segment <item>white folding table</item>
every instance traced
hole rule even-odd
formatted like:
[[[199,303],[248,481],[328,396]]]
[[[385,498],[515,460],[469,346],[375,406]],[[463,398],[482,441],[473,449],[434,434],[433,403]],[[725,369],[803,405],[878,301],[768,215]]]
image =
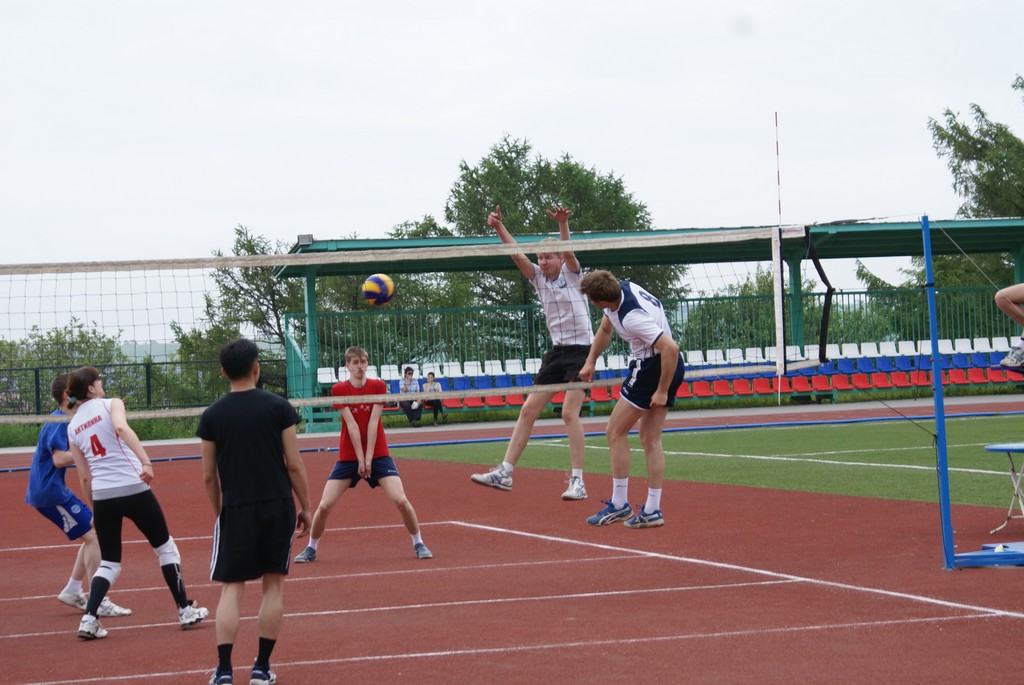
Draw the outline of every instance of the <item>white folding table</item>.
[[[1024,454],[1024,443],[1003,443],[985,446],[985,450],[989,452],[1001,452],[1006,454],[1009,462],[1009,472],[1013,488],[1009,507],[1006,518],[999,526],[989,532],[993,534],[1003,529],[1013,519],[1024,519],[1024,494],[1022,494],[1022,472],[1015,466],[1013,454]],[[1015,507],[1020,510],[1021,514],[1014,514]]]

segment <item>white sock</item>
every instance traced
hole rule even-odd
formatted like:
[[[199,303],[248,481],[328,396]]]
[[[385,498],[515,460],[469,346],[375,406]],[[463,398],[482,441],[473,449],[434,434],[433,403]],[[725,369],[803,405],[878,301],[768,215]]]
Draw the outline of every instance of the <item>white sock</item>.
[[[317,550],[320,539],[311,537],[306,545],[314,550]]]
[[[66,592],[74,594],[78,594],[82,592],[83,588],[83,581],[72,578],[68,580],[68,581],[63,591],[61,592]]]
[[[628,502],[628,477],[621,479],[613,478],[613,490],[611,502],[615,508],[620,509]]]
[[[653,513],[659,509],[660,509],[660,504],[662,489],[657,489],[649,488],[647,500],[643,508],[643,512],[649,514]]]
[[[573,468],[571,473],[572,477],[574,477],[582,479],[583,475],[583,470],[582,468],[576,469],[578,468]]]
[[[411,535],[413,545],[421,544],[423,542],[421,532],[417,532],[416,534]]]
[[[515,466],[506,461],[503,461],[502,466],[507,473],[511,474],[514,470]]]

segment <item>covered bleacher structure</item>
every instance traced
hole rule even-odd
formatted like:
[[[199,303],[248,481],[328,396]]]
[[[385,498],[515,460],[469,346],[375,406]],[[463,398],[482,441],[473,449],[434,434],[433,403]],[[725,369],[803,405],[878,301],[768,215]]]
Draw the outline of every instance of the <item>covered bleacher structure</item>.
[[[289,252],[306,260],[277,269],[278,278],[303,278],[306,310],[300,314],[306,331],[318,331],[318,320],[331,314],[317,311],[316,296],[318,279],[328,276],[364,276],[376,271],[396,275],[434,272],[507,271],[513,268],[509,255],[517,251],[529,253],[531,244],[549,235],[516,235],[519,246],[504,246],[496,236],[389,239],[321,240],[302,234]],[[843,390],[846,382],[853,388],[876,388],[924,385],[927,372],[923,359],[934,352],[921,346],[926,334],[911,340],[837,340],[827,349],[833,375],[827,387],[811,384],[818,373],[799,373],[790,378],[724,378],[725,383],[695,381],[685,392],[700,396],[795,392],[824,396]],[[614,272],[618,266],[763,261],[771,249],[763,227],[655,230],[642,232],[574,233],[571,242],[586,268],[607,268]],[[811,246],[827,275],[829,259],[922,256],[921,222],[846,221],[789,228],[781,249],[788,269],[786,315],[795,339],[803,340],[805,304],[801,274]],[[1010,253],[1015,263],[1014,281],[1024,282],[1024,218],[931,220],[932,250],[935,255]],[[1006,320],[1002,331],[968,331],[939,345],[950,370],[959,369],[975,383],[982,379],[972,368],[991,367],[993,355],[1000,355],[1014,325]],[[323,335],[305,335],[288,345],[289,394],[295,397],[314,397],[322,393],[324,378],[322,369],[338,369],[334,362],[326,363]],[[717,235],[729,236],[728,240],[680,244],[679,237]],[[530,373],[525,367],[478,375],[504,379]],[[463,367],[452,377],[439,359],[435,372],[448,378],[470,376]],[[408,359],[380,360],[388,376]],[[686,352],[702,351],[705,365],[716,350],[687,348]],[[962,375],[957,371],[949,382],[959,383]],[[699,365],[700,360],[688,358],[688,364]],[[716,352],[728,358],[729,349]],[[493,360],[465,360],[485,363]]]

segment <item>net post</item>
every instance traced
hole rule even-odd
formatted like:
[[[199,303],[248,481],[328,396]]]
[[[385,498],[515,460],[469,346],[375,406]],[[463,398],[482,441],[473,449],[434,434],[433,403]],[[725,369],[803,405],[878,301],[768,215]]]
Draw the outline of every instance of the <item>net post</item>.
[[[785,336],[784,282],[782,247],[782,236],[783,228],[779,226],[772,229],[771,245],[772,249],[773,297],[775,328],[776,376],[784,376],[786,371]]]
[[[923,239],[923,250],[926,278],[926,288],[929,316],[929,325],[932,354],[931,364],[933,377],[934,407],[936,426],[936,466],[939,490],[939,499],[944,569],[951,570],[955,568],[955,556],[951,521],[947,447],[944,414],[944,398],[940,357],[938,353],[938,334],[935,289],[929,221],[927,215],[922,215],[921,220]]]

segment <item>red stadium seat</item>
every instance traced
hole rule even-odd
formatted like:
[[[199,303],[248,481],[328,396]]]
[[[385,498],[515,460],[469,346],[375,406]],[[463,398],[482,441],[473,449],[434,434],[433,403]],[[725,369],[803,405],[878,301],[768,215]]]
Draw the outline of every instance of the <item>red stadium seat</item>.
[[[888,375],[883,372],[875,372],[871,374],[870,379],[871,386],[876,389],[890,389],[894,387]]]
[[[788,377],[783,376],[772,378],[772,392],[780,394],[789,394],[793,392],[793,389],[790,381]]]
[[[499,408],[507,406],[505,398],[503,395],[489,395],[484,398],[484,402],[486,406],[494,408]]]
[[[716,397],[730,397],[734,395],[732,388],[728,380],[722,379],[717,379],[712,382],[712,391]]]
[[[981,385],[989,383],[989,379],[985,372],[985,368],[972,367],[967,370],[967,378],[970,383]]]
[[[819,374],[811,377],[811,387],[816,392],[832,392],[832,387],[829,376]]]
[[[794,376],[791,381],[793,391],[797,393],[811,393],[812,389],[809,377],[801,375],[799,376]]]
[[[593,402],[605,403],[613,401],[608,387],[604,386],[599,386],[591,388],[591,398]]]
[[[760,377],[754,377],[752,386],[753,390],[756,394],[763,395],[773,394],[776,392],[772,387],[772,383],[770,378],[758,376]]]
[[[851,384],[855,389],[862,390],[868,390],[872,388],[870,379],[866,373],[854,373],[850,378]]]
[[[755,394],[748,379],[744,378],[738,378],[733,380],[733,391],[738,396],[751,396]]]
[[[508,405],[516,407],[522,406],[524,402],[524,398],[522,394],[516,393],[508,394],[505,398]]]
[[[471,397],[465,397],[463,401],[463,406],[468,409],[481,409],[486,407],[486,406],[482,397],[469,396]]]
[[[714,393],[709,382],[706,380],[698,380],[693,382],[691,390],[695,397],[704,398],[710,398],[714,397]]]
[[[953,368],[949,370],[948,375],[944,376],[944,384],[966,385],[971,383],[970,382],[967,377],[965,370],[961,368]]]
[[[831,376],[833,390],[842,391],[851,391],[854,389],[850,382],[849,377],[844,374],[838,374],[838,373]]]
[[[905,389],[913,387],[906,372],[900,371],[893,371],[890,376],[890,380],[894,388],[903,388]]]
[[[678,388],[676,393],[676,397],[680,399],[691,399],[693,396],[689,382],[683,381]]]

